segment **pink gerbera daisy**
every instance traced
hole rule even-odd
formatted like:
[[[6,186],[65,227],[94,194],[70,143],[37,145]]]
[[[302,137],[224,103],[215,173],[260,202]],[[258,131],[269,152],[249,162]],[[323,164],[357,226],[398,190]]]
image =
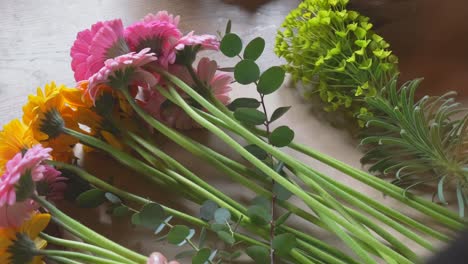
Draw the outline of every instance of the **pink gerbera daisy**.
[[[89,93],[91,99],[94,101],[99,92],[99,84],[110,82],[110,77],[116,77],[117,72],[122,74],[128,70],[132,70],[131,80],[136,82],[141,85],[142,83],[146,87],[154,86],[158,80],[158,76],[143,69],[142,66],[157,60],[154,53],[150,53],[150,48],[146,48],[137,53],[133,52],[109,59],[104,62],[104,66],[97,72],[89,78],[89,83],[87,92]]]
[[[71,66],[74,73],[75,80],[79,81],[87,79],[104,66],[105,60],[119,56],[128,53],[129,49],[125,41],[123,25],[121,19],[109,20],[111,21],[98,22],[89,29],[84,30],[78,33],[70,53],[72,60]]]
[[[158,21],[170,23],[177,27],[179,23],[180,19],[180,16],[174,16],[166,11],[160,11],[156,14],[153,14],[151,13],[145,16],[141,21],[148,22]]]
[[[150,14],[146,16],[143,20],[135,23],[125,29],[125,37],[130,46],[133,51],[139,51],[145,48],[150,48],[151,52],[155,53],[158,58],[158,63],[166,68],[167,68],[168,64],[174,64],[176,56],[174,47],[179,39],[181,38],[182,34],[178,28],[179,17],[174,17],[165,11],[156,13],[156,15]]]
[[[63,200],[65,191],[67,186],[65,181],[68,179],[61,177],[61,172],[57,170],[52,166],[46,165],[43,174],[44,176],[42,180],[37,184],[37,188],[40,195],[46,195],[47,199],[56,201],[59,200]]]
[[[157,91],[149,91],[140,103],[145,110],[157,119],[169,125],[178,129],[190,129],[196,127],[200,127],[200,125],[192,119],[179,107],[169,102]],[[225,105],[229,103],[230,100],[229,93],[231,89],[230,85],[233,79],[228,73],[217,72],[217,63],[214,61],[207,58],[202,58],[199,62],[195,72],[204,87],[198,87],[201,89],[209,89],[214,96]],[[169,71],[190,86],[195,88],[195,83],[185,67],[178,65],[171,65]],[[183,98],[189,98],[186,94],[179,90]]]
[[[216,37],[217,36],[204,34],[205,35],[194,35],[192,30],[185,36],[179,39],[179,40],[175,48],[178,50],[182,50],[187,46],[194,46],[199,45],[201,49],[208,50],[213,50],[218,51],[220,43]]]
[[[32,181],[37,182],[42,180],[45,174],[52,173],[50,166],[43,164],[43,161],[51,158],[50,153],[53,149],[49,148],[43,148],[42,145],[38,144],[27,150],[25,154],[18,153],[10,160],[6,164],[5,172],[0,179],[0,227],[19,226],[23,220],[30,216],[31,212],[37,208],[36,202],[26,197],[21,197],[26,199],[25,200],[17,201],[16,189],[20,180],[23,176],[27,175],[31,176]]]
[[[31,216],[31,213],[39,207],[32,199],[28,199],[22,202],[18,202],[12,205],[5,204],[4,206],[0,206],[0,228],[12,227],[16,227],[21,226],[22,223]]]
[[[30,173],[32,180],[36,182],[42,180],[46,167],[41,163],[45,160],[51,158],[50,153],[53,149],[49,148],[43,148],[42,145],[38,144],[29,149],[23,156],[21,152],[16,154],[12,159],[7,162],[5,172],[0,179],[0,207],[7,205],[13,205],[16,201],[16,193],[15,189],[17,184],[21,177],[27,173]]]
[[[160,253],[158,252],[154,252],[148,257],[147,264],[181,264],[177,261],[168,261],[166,257]]]
[[[229,94],[233,88],[229,87],[233,80],[232,76],[226,73],[217,71],[218,66],[215,60],[211,60],[205,57],[199,61],[197,69],[197,74],[200,81],[212,92],[215,97],[225,105],[229,103],[230,99]]]

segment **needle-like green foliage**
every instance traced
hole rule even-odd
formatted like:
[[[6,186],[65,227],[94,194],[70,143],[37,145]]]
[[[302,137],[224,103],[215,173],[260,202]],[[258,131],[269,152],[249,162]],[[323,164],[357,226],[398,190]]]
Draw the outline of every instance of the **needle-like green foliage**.
[[[468,201],[468,131],[468,111],[455,102],[453,97],[456,93],[450,92],[442,96],[432,97],[426,96],[418,101],[414,101],[414,93],[422,79],[415,80],[405,83],[398,91],[396,78],[377,96],[367,98],[366,102],[375,115],[371,116],[361,115],[367,126],[366,135],[360,144],[370,148],[361,161],[365,164],[373,164],[368,170],[384,174],[396,175],[395,183],[407,187],[407,190],[419,185],[434,183],[437,187],[437,196],[442,203],[446,203],[443,190],[455,186],[461,216],[463,214],[465,205]]]
[[[285,68],[291,75],[295,82],[302,82],[306,89],[305,98],[318,95],[324,103],[326,111],[344,111],[350,116],[355,117],[360,114],[369,112],[363,99],[377,94],[381,87],[385,86],[397,72],[397,57],[391,54],[388,43],[380,36],[371,31],[373,25],[369,22],[369,18],[361,15],[355,11],[350,11],[345,8],[349,0],[305,0],[287,16],[282,26],[284,30],[278,32],[275,49],[277,55],[286,59],[287,63]]]

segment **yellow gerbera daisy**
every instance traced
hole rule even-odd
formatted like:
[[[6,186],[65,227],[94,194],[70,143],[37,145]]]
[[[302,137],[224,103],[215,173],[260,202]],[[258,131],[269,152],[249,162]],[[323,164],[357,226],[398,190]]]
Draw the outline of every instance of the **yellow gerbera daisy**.
[[[23,108],[23,122],[30,127],[35,139],[39,141],[45,146],[53,148],[53,155],[55,159],[68,162],[73,158],[73,147],[79,140],[67,135],[61,134],[57,136],[51,136],[45,133],[43,129],[47,127],[47,120],[46,115],[52,111],[57,111],[62,117],[67,127],[73,129],[79,129],[78,123],[76,120],[76,110],[64,97],[62,93],[68,89],[72,89],[63,85],[59,86],[52,82],[46,85],[44,89],[38,88],[36,95],[29,95],[27,104]]]
[[[24,235],[32,241],[34,242],[36,249],[41,249],[46,248],[47,242],[39,237],[40,232],[42,232],[48,225],[50,221],[51,217],[49,214],[34,214],[31,218],[23,223],[21,227],[17,228],[10,228],[0,229],[0,263],[4,264],[8,264],[12,263],[12,259],[16,257],[11,252],[12,246],[13,248],[18,241],[19,235]],[[44,263],[41,256],[34,256],[30,262],[24,264],[40,264]]]
[[[27,149],[38,143],[34,138],[31,130],[21,121],[17,119],[14,119],[4,126],[2,131],[0,131],[0,173],[2,173],[4,169],[5,164],[18,153]]]

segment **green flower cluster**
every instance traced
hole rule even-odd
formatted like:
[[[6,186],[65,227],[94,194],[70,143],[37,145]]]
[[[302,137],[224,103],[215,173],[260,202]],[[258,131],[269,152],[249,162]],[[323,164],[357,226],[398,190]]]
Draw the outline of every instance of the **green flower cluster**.
[[[304,96],[309,98],[317,93],[325,104],[325,111],[332,111],[343,110],[348,114],[355,117],[360,114],[369,114],[365,104],[364,99],[375,95],[397,72],[397,66],[398,60],[389,49],[389,44],[380,36],[371,30],[373,25],[369,22],[369,18],[361,15],[355,11],[349,11],[345,8],[349,0],[305,0],[287,16],[282,26],[284,30],[278,32],[275,49],[277,55],[286,59],[288,63],[284,68],[290,73],[295,82],[301,82],[307,87]]]

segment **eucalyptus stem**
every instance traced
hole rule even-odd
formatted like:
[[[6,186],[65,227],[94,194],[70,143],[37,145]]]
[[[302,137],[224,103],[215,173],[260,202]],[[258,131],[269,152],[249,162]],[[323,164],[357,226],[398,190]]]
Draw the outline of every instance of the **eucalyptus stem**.
[[[43,255],[46,256],[55,256],[65,258],[70,258],[76,260],[85,261],[86,263],[101,264],[122,264],[122,262],[119,262],[95,256],[89,255],[83,253],[67,251],[59,250],[38,250],[37,254]]]
[[[95,244],[112,251],[122,256],[138,263],[146,263],[147,257],[146,257],[128,249],[112,241],[92,230],[60,211],[60,210],[43,198],[38,196],[34,196],[33,199],[52,214],[56,218],[60,221],[64,223],[66,227],[72,228],[75,232],[83,234],[83,236],[89,239],[87,242]]]
[[[171,94],[179,103],[186,113],[203,126],[219,137],[245,158],[287,189],[302,199],[310,207],[315,211],[318,210],[325,216],[327,222],[332,225],[338,223],[359,236],[362,236],[364,241],[370,246],[374,246],[385,253],[394,257],[404,263],[409,263],[407,259],[378,242],[375,238],[361,231],[353,225],[333,213],[326,207],[319,203],[302,190],[285,179],[246,150],[230,137],[217,127],[200,116],[186,103],[174,89],[170,89]],[[232,126],[250,142],[258,145],[271,153],[276,157],[285,162],[294,166],[298,162],[272,147],[244,128],[234,121],[232,121],[195,92],[184,83],[175,77],[165,74],[174,83],[179,87],[183,85],[182,89],[188,93],[193,98],[209,110],[217,113],[221,113]],[[361,256],[372,264],[373,262],[361,248],[361,247],[349,239],[344,240],[354,250],[361,253]],[[336,232],[340,232],[337,228]]]
[[[76,249],[88,252],[95,253],[95,254],[106,258],[110,260],[119,261],[122,263],[133,264],[137,264],[138,262],[133,261],[111,251],[103,248],[88,244],[81,242],[68,240],[55,237],[49,235],[41,232],[40,236],[45,240],[50,243],[61,246],[71,249]]]
[[[271,245],[270,254],[270,264],[274,264],[275,260],[273,245],[273,241],[275,232],[275,210],[277,197],[275,193],[272,191],[271,202],[271,211],[270,232],[270,247]],[[264,99],[264,94],[260,93],[259,92],[260,98],[260,103],[263,109],[264,114],[265,116],[265,120],[264,125],[266,129],[267,137],[267,139],[270,135],[270,122]],[[270,153],[268,153],[268,156],[271,160],[272,164],[274,164],[274,160]],[[275,181],[271,179],[272,186],[272,190],[275,183]]]

